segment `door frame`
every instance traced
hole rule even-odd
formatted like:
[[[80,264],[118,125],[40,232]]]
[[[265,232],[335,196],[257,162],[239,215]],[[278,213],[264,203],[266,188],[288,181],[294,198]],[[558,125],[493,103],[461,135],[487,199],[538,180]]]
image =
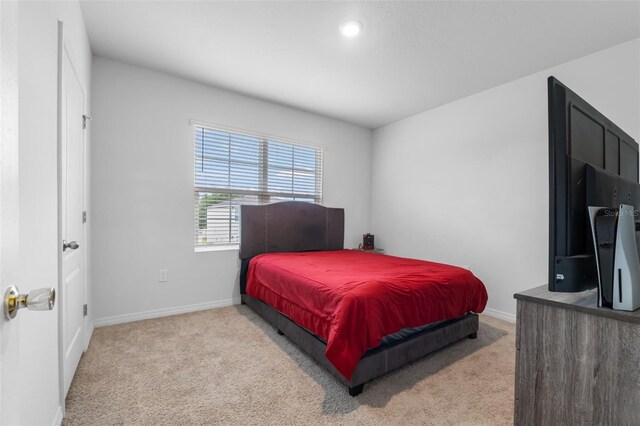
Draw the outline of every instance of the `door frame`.
[[[18,5],[0,2],[0,91],[2,95],[0,99],[0,205],[1,209],[0,226],[0,298],[3,299],[6,288],[17,283],[19,278],[18,254],[19,232],[19,200],[18,196],[19,168],[19,94],[18,81],[19,77],[18,50],[18,20],[19,16]],[[11,324],[4,318],[4,308],[0,305],[0,413],[0,425],[15,423],[18,419],[16,411],[8,409],[17,405],[20,395],[8,380],[13,376],[6,373],[20,367],[18,354],[8,350],[9,346],[16,343],[19,334],[18,323]]]
[[[62,147],[63,141],[62,122],[63,116],[62,107],[63,85],[64,80],[63,67],[65,56],[67,57],[83,94],[82,114],[86,114],[87,91],[80,80],[77,65],[77,60],[70,42],[65,37],[63,21],[58,20],[58,93],[57,118],[58,122],[57,139],[57,191],[58,207],[57,211],[58,217],[57,225],[58,247],[58,286],[60,306],[58,310],[59,319],[58,324],[59,368],[59,382],[60,404],[63,409],[63,416],[65,411],[65,368],[64,325],[65,327],[64,315],[66,307],[64,303],[63,268],[63,253],[62,249],[63,231],[63,197],[62,178],[63,174],[62,165]],[[87,151],[87,138],[86,131],[83,131],[83,171],[82,175],[83,183],[82,203],[84,212],[87,210],[87,166],[88,162]],[[83,225],[83,234],[82,241],[85,246],[83,252],[83,304],[87,304],[88,272],[87,266],[88,260],[87,254],[88,250],[86,226]],[[84,316],[84,329],[81,337],[84,352],[88,347],[91,336],[88,321],[89,316]]]
[[[3,6],[0,2],[0,92],[2,90],[6,65],[4,59],[1,54],[4,36],[2,33],[3,19],[2,21],[3,10]],[[4,388],[2,367],[3,341],[3,323],[0,327],[0,412],[4,412],[3,407]],[[0,158],[5,157],[2,155],[4,138],[4,131],[3,108],[0,104]],[[0,283],[0,292],[4,294],[4,283]],[[0,244],[3,234],[3,230],[0,225]],[[0,174],[0,190],[3,180]],[[4,315],[4,310],[0,309],[3,311],[0,315]],[[2,171],[0,165],[0,173]],[[0,194],[2,194],[1,190]]]

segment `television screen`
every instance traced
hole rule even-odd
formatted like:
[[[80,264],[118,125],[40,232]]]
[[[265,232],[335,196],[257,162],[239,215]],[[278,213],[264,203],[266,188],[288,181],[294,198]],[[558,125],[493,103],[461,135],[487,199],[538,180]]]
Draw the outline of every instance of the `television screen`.
[[[631,137],[584,100],[553,77],[548,78],[549,136],[549,183],[550,187],[549,246],[549,291],[575,292],[597,287],[597,272],[590,226],[587,209],[587,183],[585,166],[590,165],[637,184],[639,178],[638,155],[638,145]]]

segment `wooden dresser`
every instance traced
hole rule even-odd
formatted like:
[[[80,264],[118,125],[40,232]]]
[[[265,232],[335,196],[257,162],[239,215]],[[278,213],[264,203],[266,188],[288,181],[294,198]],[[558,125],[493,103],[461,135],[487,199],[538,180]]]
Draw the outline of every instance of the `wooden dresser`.
[[[514,424],[519,425],[640,425],[640,311],[626,312],[597,307],[597,293],[595,289],[579,293],[551,293],[545,285],[515,295],[517,302],[515,408]]]

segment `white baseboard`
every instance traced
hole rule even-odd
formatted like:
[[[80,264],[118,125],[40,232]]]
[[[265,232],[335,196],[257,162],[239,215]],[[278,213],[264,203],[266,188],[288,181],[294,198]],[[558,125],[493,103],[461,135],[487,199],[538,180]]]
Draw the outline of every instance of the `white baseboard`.
[[[96,318],[94,321],[95,327],[100,327],[149,319],[175,315],[192,312],[240,304],[240,297],[234,298],[208,302],[184,306],[159,309],[127,314],[113,316],[101,318]]]
[[[94,327],[101,327],[136,321],[180,314],[234,305],[240,303],[240,297],[237,298],[227,299],[202,303],[198,304],[160,309],[100,318],[95,319],[90,327],[91,333],[88,335],[91,336]],[[516,323],[516,315],[490,308],[485,308],[483,314],[512,323]]]
[[[486,308],[483,312],[485,315],[506,321],[512,323],[516,323],[516,315],[497,310],[490,308]]]
[[[63,416],[63,410],[61,406],[58,406],[56,413],[56,414],[52,423],[53,426],[59,426],[62,424]]]
[[[85,352],[88,348],[95,328],[95,321],[92,320],[89,325],[88,328],[87,332],[85,334],[85,346],[84,350]]]

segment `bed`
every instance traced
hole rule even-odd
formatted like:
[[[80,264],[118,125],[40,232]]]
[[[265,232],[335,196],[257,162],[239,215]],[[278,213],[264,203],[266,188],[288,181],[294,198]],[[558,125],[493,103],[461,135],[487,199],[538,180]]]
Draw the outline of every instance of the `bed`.
[[[383,255],[344,250],[344,210],[295,201],[256,206],[241,206],[239,255],[241,260],[240,288],[242,303],[248,306],[318,362],[349,388],[350,395],[355,396],[362,392],[365,383],[464,338],[476,338],[478,329],[478,314],[486,306],[487,294],[483,284],[467,270],[448,265]]]

